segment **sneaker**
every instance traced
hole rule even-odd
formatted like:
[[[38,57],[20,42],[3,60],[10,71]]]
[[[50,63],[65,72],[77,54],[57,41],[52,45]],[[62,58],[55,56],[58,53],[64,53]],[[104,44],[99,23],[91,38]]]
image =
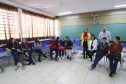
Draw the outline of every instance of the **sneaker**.
[[[61,58],[64,59],[64,56]]]
[[[69,56],[67,56],[67,59],[69,59]]]
[[[53,57],[51,57],[51,60],[53,60]]]
[[[41,62],[40,58],[38,61]]]
[[[16,64],[15,67],[15,71],[18,70],[18,66]]]
[[[56,57],[54,60],[57,61],[58,61]]]
[[[94,70],[95,68],[95,66],[93,64],[91,67],[91,70]]]
[[[19,67],[22,67],[22,65],[20,61],[18,64]]]
[[[61,59],[61,57],[58,58]]]
[[[69,60],[71,60],[71,57],[69,57]]]

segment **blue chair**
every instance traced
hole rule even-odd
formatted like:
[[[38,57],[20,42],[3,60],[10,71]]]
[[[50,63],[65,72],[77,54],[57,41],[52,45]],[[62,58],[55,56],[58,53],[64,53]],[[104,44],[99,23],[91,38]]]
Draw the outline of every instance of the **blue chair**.
[[[12,56],[8,56],[5,49],[1,48],[0,49],[0,54],[5,53],[4,55],[0,57],[0,62],[2,63],[0,63],[3,68],[3,60],[8,59],[8,61],[9,61],[10,58],[12,63],[12,58],[11,60]],[[9,63],[9,62],[8,62],[8,63]]]
[[[101,40],[97,40],[97,42],[98,44],[102,42]]]

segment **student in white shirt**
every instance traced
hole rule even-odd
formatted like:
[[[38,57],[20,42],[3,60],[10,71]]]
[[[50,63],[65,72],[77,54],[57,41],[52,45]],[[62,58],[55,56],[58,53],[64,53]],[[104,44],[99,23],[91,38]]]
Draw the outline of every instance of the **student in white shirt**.
[[[98,37],[101,41],[103,37],[106,37],[107,38],[107,42],[108,44],[111,40],[111,34],[108,30],[107,32],[105,27],[103,27],[103,31],[99,33],[99,37]]]
[[[95,35],[91,35],[91,40],[89,41],[89,45],[88,49],[87,54],[91,60],[92,62],[92,55],[96,52],[97,48],[97,40],[95,39]]]

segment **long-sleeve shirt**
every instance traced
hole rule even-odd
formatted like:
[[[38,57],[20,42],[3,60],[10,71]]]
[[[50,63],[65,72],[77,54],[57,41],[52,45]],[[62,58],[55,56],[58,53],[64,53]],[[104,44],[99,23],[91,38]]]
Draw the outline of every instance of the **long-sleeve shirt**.
[[[109,51],[112,52],[117,52],[121,53],[121,52],[123,48],[122,44],[121,43],[117,44],[115,44],[114,41],[111,45],[110,43]]]
[[[107,30],[104,34],[103,30],[101,33],[100,31],[98,38],[101,39],[104,37],[108,38],[107,39],[107,42],[108,44],[111,39],[111,33],[108,31]]]
[[[34,43],[34,49],[41,49],[42,45],[41,43]]]
[[[51,44],[50,48],[55,47],[57,47],[56,42],[57,41],[53,41],[51,40],[50,39],[49,44]]]
[[[93,50],[97,50],[97,41],[96,38],[93,42],[93,43],[92,45],[92,40],[89,41],[89,46],[88,50],[91,50],[91,44],[93,47],[92,51]]]

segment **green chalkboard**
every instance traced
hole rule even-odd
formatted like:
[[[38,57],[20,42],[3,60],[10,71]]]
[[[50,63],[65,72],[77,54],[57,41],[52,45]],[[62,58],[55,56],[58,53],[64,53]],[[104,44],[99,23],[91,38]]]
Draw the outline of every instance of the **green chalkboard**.
[[[66,36],[69,36],[71,40],[72,39],[80,39],[81,38],[81,34],[84,32],[84,28],[88,28],[89,33],[93,34],[97,37],[95,38],[98,39],[98,36],[101,31],[102,31],[102,27],[106,27],[107,31],[110,31],[112,40],[113,40],[115,36],[120,36],[121,37],[121,41],[126,41],[126,24],[106,24],[102,25],[89,25],[75,26],[62,26],[61,29],[61,38],[64,39],[65,39]]]

